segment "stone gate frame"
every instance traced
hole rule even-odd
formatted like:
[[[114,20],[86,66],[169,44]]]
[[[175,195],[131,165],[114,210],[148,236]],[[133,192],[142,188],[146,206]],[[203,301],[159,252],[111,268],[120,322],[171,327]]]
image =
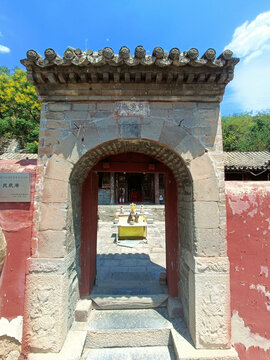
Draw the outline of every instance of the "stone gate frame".
[[[24,346],[28,351],[41,352],[59,352],[74,318],[74,310],[79,296],[79,283],[80,271],[77,254],[80,243],[80,231],[81,185],[89,170],[103,157],[128,151],[140,152],[152,156],[165,164],[172,170],[178,185],[178,212],[180,257],[178,293],[183,305],[185,320],[196,348],[222,349],[230,347],[230,297],[229,264],[226,251],[226,218],[223,165],[222,134],[219,104],[222,100],[226,84],[232,80],[234,67],[239,60],[232,57],[232,52],[226,50],[216,60],[214,49],[208,49],[200,59],[197,49],[192,49],[183,53],[174,47],[168,54],[159,47],[154,48],[152,56],[146,56],[144,48],[138,45],[133,58],[128,48],[122,47],[117,55],[109,48],[96,52],[67,48],[62,59],[53,49],[46,49],[44,58],[31,49],[27,53],[27,58],[21,61],[27,68],[28,78],[35,84],[42,104],[40,128],[39,155],[40,177],[35,205],[35,218],[37,234],[32,243],[32,255],[29,261],[29,272],[27,276],[26,299],[24,322]]]

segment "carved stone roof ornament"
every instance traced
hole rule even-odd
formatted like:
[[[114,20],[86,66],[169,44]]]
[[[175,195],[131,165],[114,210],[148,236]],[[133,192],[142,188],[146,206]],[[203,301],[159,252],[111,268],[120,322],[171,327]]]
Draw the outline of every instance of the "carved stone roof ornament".
[[[109,46],[96,52],[89,50],[84,51],[68,47],[61,58],[52,48],[46,49],[43,57],[34,50],[27,50],[27,58],[20,62],[26,66],[29,80],[35,84],[42,100],[66,100],[75,97],[79,100],[96,100],[100,98],[113,100],[133,98],[132,100],[170,98],[175,97],[175,101],[195,96],[198,102],[202,96],[205,101],[221,101],[225,87],[233,78],[234,66],[239,62],[239,58],[233,58],[233,53],[229,50],[225,50],[217,59],[215,50],[210,48],[200,57],[197,49],[193,48],[187,51],[182,52],[176,47],[167,52],[160,47],[155,47],[151,55],[146,55],[145,49],[141,46],[136,47],[134,56],[130,56],[130,49],[123,45],[117,55]]]

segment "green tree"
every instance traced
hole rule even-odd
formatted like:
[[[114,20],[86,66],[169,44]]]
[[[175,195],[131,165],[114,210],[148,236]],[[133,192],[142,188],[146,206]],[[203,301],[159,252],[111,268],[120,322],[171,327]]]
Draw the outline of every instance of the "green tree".
[[[227,151],[270,151],[270,113],[265,112],[263,113],[258,113],[257,115],[253,115],[249,113],[242,114],[224,117],[222,119],[223,138],[224,150]]]
[[[21,148],[29,152],[37,152],[38,144],[40,110],[40,106],[34,86],[27,80],[27,76],[25,71],[18,68],[12,73],[5,67],[0,67],[0,137],[3,139],[10,139],[14,138],[18,140]]]

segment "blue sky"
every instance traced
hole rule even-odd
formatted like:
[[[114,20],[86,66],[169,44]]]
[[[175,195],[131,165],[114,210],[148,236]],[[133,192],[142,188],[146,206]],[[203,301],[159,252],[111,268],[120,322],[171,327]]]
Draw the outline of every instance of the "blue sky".
[[[32,48],[42,54],[46,48],[52,47],[62,56],[67,47],[71,46],[76,48],[98,50],[107,46],[112,47],[116,53],[122,45],[128,46],[132,52],[137,45],[143,45],[150,55],[155,46],[160,46],[167,50],[177,46],[182,52],[196,46],[202,56],[204,51],[211,47],[220,54],[225,47],[230,47],[241,60],[236,69],[235,79],[228,87],[221,107],[223,115],[249,111],[259,111],[270,109],[270,0],[228,0],[224,1],[212,0],[195,0],[191,1],[173,0],[162,1],[158,0],[102,0],[96,1],[88,0],[48,0],[44,2],[36,0],[0,0],[0,65],[10,67],[21,66],[19,60],[25,57],[26,51]]]

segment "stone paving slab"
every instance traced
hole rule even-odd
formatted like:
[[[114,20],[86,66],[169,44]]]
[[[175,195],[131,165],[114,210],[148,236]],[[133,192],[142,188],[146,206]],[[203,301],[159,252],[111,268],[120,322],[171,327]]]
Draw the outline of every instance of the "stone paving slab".
[[[88,330],[125,330],[148,329],[160,329],[166,327],[171,327],[170,323],[159,311],[152,309],[143,309],[139,310],[95,310],[92,315]]]
[[[85,347],[89,348],[130,347],[153,346],[165,346],[169,345],[172,325],[159,311],[151,309],[133,309],[131,310],[94,310],[89,324],[87,330],[87,334]]]
[[[152,262],[165,268],[165,222],[156,222],[148,227],[148,243],[142,242],[134,248],[128,248],[116,245],[116,235],[117,227],[110,222],[103,222],[99,221],[98,225],[97,258],[98,271],[99,269],[99,265],[104,265],[103,260],[110,261],[112,260],[111,265],[131,266],[150,265]],[[155,253],[154,260],[153,262],[151,258],[153,253]],[[121,260],[121,263],[116,264],[115,260]],[[138,253],[142,256],[138,258]],[[142,259],[145,259],[145,263],[143,263]],[[140,261],[135,261],[135,259]],[[126,256],[119,256],[124,255]]]
[[[134,248],[125,248],[116,244],[116,235],[117,227],[110,221],[99,221],[98,226],[97,255],[97,271],[96,282],[91,294],[107,295],[139,295],[162,294],[167,293],[167,286],[159,286],[159,281],[160,273],[166,272],[165,237],[165,221],[156,221],[148,227],[148,243],[143,241]]]

